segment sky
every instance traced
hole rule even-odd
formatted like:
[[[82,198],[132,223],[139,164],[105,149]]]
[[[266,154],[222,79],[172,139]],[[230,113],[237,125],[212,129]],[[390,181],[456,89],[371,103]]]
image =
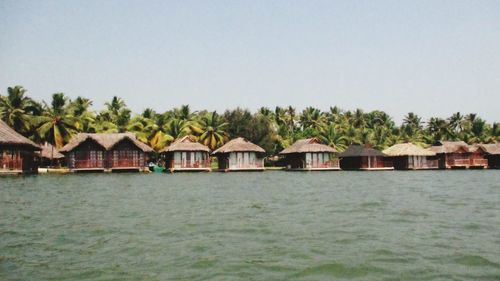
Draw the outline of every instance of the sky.
[[[72,98],[83,96],[93,99],[96,111],[102,109],[104,103],[116,95],[123,98],[136,114],[149,107],[161,112],[188,103],[195,110],[204,109],[222,111],[239,106],[254,111],[263,106],[271,107],[292,105],[300,110],[310,105],[325,110],[335,105],[345,109],[384,110],[399,122],[407,112],[414,112],[425,118],[433,116],[447,117],[454,112],[475,112],[490,122],[500,122],[500,1],[420,0],[293,1],[256,0],[204,1],[181,0],[177,1],[90,1],[44,1],[0,0],[0,94],[5,94],[8,86],[21,85],[28,90],[27,94],[36,99],[49,101],[54,92],[63,92]]]

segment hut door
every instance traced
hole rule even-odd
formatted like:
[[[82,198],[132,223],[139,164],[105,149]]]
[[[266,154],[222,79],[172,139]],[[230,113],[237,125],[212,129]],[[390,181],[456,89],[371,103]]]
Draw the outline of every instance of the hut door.
[[[242,154],[244,154],[243,161],[244,159],[244,167],[248,167],[249,165],[249,154],[250,153],[246,152]]]
[[[182,166],[183,165],[183,161],[182,154],[181,152],[174,152],[173,163],[172,167],[177,168]]]
[[[311,161],[311,153],[305,153],[305,161],[303,169],[304,168],[305,168],[309,166]]]
[[[255,153],[251,152],[253,153],[249,153],[250,158],[249,163],[250,161],[250,165],[254,166],[256,165],[255,161],[256,163],[256,157]]]
[[[238,167],[242,167],[243,159],[243,154],[240,152],[238,152],[237,155],[237,165]]]

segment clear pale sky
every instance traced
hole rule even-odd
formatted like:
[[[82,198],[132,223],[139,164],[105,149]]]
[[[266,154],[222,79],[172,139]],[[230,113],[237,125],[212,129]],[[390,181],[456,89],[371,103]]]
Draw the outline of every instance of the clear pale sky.
[[[239,106],[253,110],[261,106],[292,105],[300,109],[310,105],[326,110],[333,104],[345,109],[385,110],[399,121],[410,110],[426,118],[433,116],[447,117],[454,112],[476,112],[490,122],[500,121],[500,1],[418,0],[368,1],[235,1],[20,1],[0,0],[0,93],[5,94],[8,86],[23,85],[33,98],[49,100],[52,93],[63,92],[71,97],[84,96],[94,100],[94,108],[99,109],[114,95],[121,96],[136,113],[147,107],[162,111],[184,104],[190,104],[193,109],[223,110]]]

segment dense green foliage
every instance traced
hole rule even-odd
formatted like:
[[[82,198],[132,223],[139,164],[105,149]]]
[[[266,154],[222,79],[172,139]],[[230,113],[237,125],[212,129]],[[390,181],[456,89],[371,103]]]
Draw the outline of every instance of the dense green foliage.
[[[37,142],[46,141],[60,148],[77,132],[134,132],[141,141],[159,151],[171,142],[185,135],[193,135],[200,142],[215,149],[234,137],[243,137],[261,146],[271,154],[277,153],[298,139],[310,137],[317,137],[325,143],[341,151],[351,144],[359,144],[368,143],[379,149],[383,149],[394,144],[408,141],[425,146],[431,144],[437,140],[463,140],[469,143],[488,143],[500,141],[500,132],[499,123],[490,124],[473,113],[465,115],[455,113],[447,119],[433,117],[425,123],[416,113],[408,113],[399,127],[390,116],[382,111],[365,112],[360,109],[353,111],[344,111],[334,106],[325,112],[313,107],[309,107],[298,113],[294,107],[261,108],[255,113],[242,109],[226,110],[223,114],[205,111],[193,111],[186,105],[160,113],[148,108],[141,113],[134,115],[121,98],[115,97],[109,102],[105,103],[105,109],[100,112],[92,111],[92,100],[81,97],[71,100],[62,93],[54,93],[50,103],[40,103],[28,97],[24,88],[20,86],[8,87],[6,95],[0,95],[0,118],[19,132]]]

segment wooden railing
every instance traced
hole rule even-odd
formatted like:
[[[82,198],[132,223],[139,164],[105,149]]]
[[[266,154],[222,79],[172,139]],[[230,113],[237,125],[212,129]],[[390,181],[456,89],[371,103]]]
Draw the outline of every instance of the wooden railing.
[[[12,158],[0,158],[0,169],[11,170],[22,170],[22,159]]]
[[[473,158],[472,160],[471,158],[470,165],[475,166],[487,166],[488,164],[488,160],[486,159],[477,158]]]
[[[369,166],[368,163],[369,162],[362,162],[361,167],[362,168],[388,168],[393,167],[393,163],[394,162],[385,160],[383,161],[377,160],[376,162],[372,161]]]
[[[469,166],[471,161],[467,158],[468,159],[452,159],[448,161],[448,164],[451,166]]]
[[[104,168],[104,161],[102,160],[73,160],[71,164],[70,162],[71,168],[82,169],[102,168]]]
[[[421,162],[413,163],[412,162],[409,166],[409,168],[422,168],[426,169],[433,168],[438,168],[439,164],[437,159],[435,160],[425,160]]]
[[[339,167],[339,160],[337,159],[333,160],[331,160],[319,163],[317,162],[311,162],[305,167],[312,168],[330,168]]]
[[[202,160],[190,161],[192,160],[178,161],[172,160],[171,162],[171,166],[169,167],[176,168],[174,167],[189,168],[209,168],[211,167],[211,163],[210,159],[206,159],[208,160]]]
[[[232,167],[239,168],[260,168],[264,167],[264,166],[262,161],[255,161],[257,162],[249,163],[237,163],[234,165],[232,165]]]
[[[137,167],[142,166],[140,162],[141,162],[139,158],[128,158],[124,159],[119,159],[115,161],[111,161],[112,166],[111,164],[110,166],[111,168],[130,167]]]

